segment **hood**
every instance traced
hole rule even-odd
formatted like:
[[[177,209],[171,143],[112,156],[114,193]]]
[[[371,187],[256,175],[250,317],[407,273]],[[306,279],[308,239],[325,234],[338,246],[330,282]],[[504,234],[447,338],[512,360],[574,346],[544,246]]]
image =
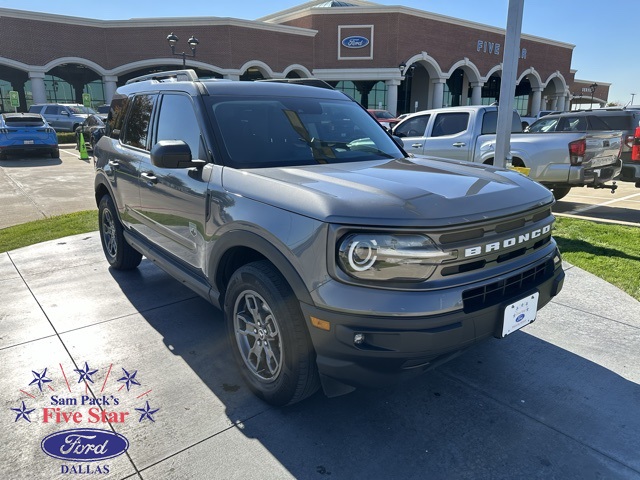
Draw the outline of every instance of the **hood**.
[[[223,186],[229,192],[322,221],[339,224],[420,227],[454,225],[510,215],[553,203],[553,197],[549,190],[519,173],[467,162],[424,158],[409,158],[392,160],[241,170],[223,168]]]

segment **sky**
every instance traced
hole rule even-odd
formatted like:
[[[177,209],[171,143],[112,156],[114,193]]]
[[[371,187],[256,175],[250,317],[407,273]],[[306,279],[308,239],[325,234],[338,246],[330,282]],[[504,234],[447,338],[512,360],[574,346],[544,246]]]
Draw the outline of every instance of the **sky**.
[[[631,93],[637,94],[634,104],[640,104],[640,59],[636,53],[637,22],[640,17],[640,0],[609,0],[605,1],[585,0],[525,0],[522,33],[538,36],[576,45],[573,54],[572,68],[577,70],[576,79],[611,83],[609,100],[625,104],[631,100]],[[139,0],[133,1],[113,0],[96,4],[73,0],[3,0],[0,7],[63,15],[80,16],[105,20],[164,17],[228,17],[251,20],[305,3],[304,0],[247,0],[200,2],[186,4],[165,0]],[[502,28],[506,28],[506,23],[509,0],[379,0],[374,3],[385,5],[400,5]]]

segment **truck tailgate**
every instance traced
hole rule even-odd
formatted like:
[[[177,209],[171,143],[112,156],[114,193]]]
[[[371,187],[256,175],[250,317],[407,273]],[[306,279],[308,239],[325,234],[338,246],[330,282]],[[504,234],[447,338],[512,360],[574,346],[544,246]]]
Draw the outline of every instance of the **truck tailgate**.
[[[586,150],[583,163],[587,168],[592,168],[609,165],[613,164],[617,162],[620,151],[622,131],[605,131],[603,132],[597,132],[588,134],[586,138]]]

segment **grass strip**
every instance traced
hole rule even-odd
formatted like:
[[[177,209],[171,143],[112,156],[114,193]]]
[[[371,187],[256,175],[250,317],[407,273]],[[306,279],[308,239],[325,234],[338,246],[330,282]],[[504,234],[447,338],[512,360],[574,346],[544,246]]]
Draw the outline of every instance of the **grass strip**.
[[[553,233],[564,259],[570,263],[603,279],[619,288],[640,301],[640,228],[629,226],[610,224],[605,224],[583,220],[567,218],[557,218],[556,228]]]
[[[94,231],[98,230],[98,217],[97,210],[89,210],[74,213],[61,215],[34,221],[23,224],[0,229],[0,253],[46,241],[60,238],[72,235]]]

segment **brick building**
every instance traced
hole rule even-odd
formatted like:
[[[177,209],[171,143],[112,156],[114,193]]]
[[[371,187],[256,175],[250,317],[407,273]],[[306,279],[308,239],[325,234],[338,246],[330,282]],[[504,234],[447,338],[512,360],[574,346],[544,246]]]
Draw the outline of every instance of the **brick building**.
[[[499,95],[504,39],[503,29],[400,6],[384,6],[361,0],[323,2],[314,1],[252,21],[214,17],[192,18],[158,18],[105,21],[5,9],[0,8],[0,92],[4,109],[9,110],[9,90],[18,91],[22,110],[32,103],[61,101],[81,103],[83,93],[89,93],[94,106],[109,101],[117,86],[134,76],[182,67],[183,57],[172,54],[166,39],[170,32],[180,37],[175,53],[190,52],[187,39],[193,35],[199,40],[195,57],[185,57],[187,67],[195,69],[200,76],[241,80],[268,78],[314,77],[322,79],[351,95],[369,108],[383,108],[399,113],[443,106],[494,103]],[[535,115],[540,109],[568,110],[577,104],[606,104],[610,84],[576,79],[571,64],[574,45],[522,34],[515,107],[523,114]]]

